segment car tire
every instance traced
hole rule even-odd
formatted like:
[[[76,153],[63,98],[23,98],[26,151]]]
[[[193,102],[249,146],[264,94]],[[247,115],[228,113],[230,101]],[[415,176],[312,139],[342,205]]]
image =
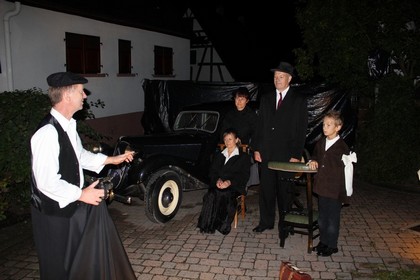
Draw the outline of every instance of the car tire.
[[[165,223],[174,218],[180,207],[182,200],[182,190],[180,177],[175,171],[165,169],[167,170],[161,170],[155,173],[150,179],[146,187],[145,200],[147,217],[153,222],[158,223]]]

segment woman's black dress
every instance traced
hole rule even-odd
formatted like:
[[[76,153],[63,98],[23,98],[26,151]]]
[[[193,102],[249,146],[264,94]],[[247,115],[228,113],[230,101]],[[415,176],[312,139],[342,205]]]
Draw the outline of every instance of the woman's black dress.
[[[237,206],[237,197],[241,194],[245,194],[245,187],[249,177],[250,165],[250,156],[240,150],[239,154],[232,157],[225,163],[225,157],[222,153],[218,153],[215,157],[209,172],[210,178],[210,184],[208,192],[203,196],[203,206],[199,218],[197,227],[200,228],[200,232],[205,233],[215,233],[216,230],[225,235],[231,231],[231,225],[233,221]],[[231,187],[221,190],[216,187],[216,183],[219,178],[223,180],[231,180]]]
[[[227,112],[222,122],[222,125],[220,130],[221,134],[221,139],[223,143],[223,134],[225,130],[229,128],[233,128],[237,131],[237,135],[241,140],[241,144],[251,144],[252,139],[255,135],[257,124],[257,114],[247,105],[242,111],[238,111],[236,107],[233,109]]]
[[[221,130],[221,138],[223,141],[223,134],[225,130],[229,128],[233,128],[237,131],[237,135],[241,140],[241,144],[248,144],[252,153],[252,140],[255,136],[256,131],[257,127],[258,117],[255,111],[248,106],[247,106],[240,112],[234,105],[234,108],[227,112],[222,122]],[[260,183],[259,176],[259,170],[258,163],[251,157],[250,177],[246,185],[247,187],[257,185]]]

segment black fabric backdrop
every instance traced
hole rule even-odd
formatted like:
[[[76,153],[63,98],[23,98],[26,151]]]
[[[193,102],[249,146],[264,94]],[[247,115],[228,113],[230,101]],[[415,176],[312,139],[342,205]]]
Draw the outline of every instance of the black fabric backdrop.
[[[258,102],[260,94],[274,90],[274,84],[237,82],[229,83],[214,83],[186,81],[166,80],[151,80],[145,79],[142,86],[144,91],[145,101],[145,105],[144,114],[141,122],[144,128],[145,134],[150,134],[171,131],[177,114],[186,106],[221,101],[232,101],[232,92],[239,87],[247,87],[251,94],[251,100]],[[340,111],[344,120],[344,125],[340,134],[352,150],[355,143],[355,132],[357,125],[357,114],[351,103],[351,97],[349,93],[340,91],[324,85],[291,85],[294,87],[306,93],[308,98],[308,110],[309,114],[306,144],[306,149],[311,153],[317,140],[323,135],[322,130],[322,120],[325,113],[332,109]]]

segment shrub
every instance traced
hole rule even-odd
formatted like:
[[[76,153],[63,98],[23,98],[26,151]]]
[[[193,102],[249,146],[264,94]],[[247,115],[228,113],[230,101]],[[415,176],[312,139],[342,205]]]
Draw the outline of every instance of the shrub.
[[[413,83],[408,79],[404,79],[394,76],[390,76],[383,79],[379,85],[379,94],[375,101],[375,106],[370,112],[368,116],[368,121],[360,131],[358,141],[358,169],[362,178],[367,181],[386,184],[405,185],[418,185],[417,171],[420,163],[420,147],[418,141],[420,122],[420,111],[416,106],[414,100],[414,92]]]
[[[30,139],[42,118],[49,112],[51,107],[48,95],[38,88],[0,93],[0,198],[0,221],[5,220],[8,215],[18,216],[28,212],[30,196],[30,174],[31,170],[30,153]],[[103,137],[90,128],[83,120],[89,117],[91,118],[95,116],[90,112],[90,106],[86,103],[83,110],[88,113],[78,114],[82,117],[78,121],[78,128],[79,132],[84,139],[89,139],[93,141],[100,141]],[[91,103],[94,107],[96,103]]]

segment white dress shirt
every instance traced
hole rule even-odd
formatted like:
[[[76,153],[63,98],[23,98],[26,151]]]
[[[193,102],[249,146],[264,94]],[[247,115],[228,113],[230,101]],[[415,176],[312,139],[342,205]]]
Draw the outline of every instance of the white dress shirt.
[[[339,141],[337,140],[341,137],[338,135],[332,139],[330,139],[326,138],[326,142],[325,151],[326,151],[337,141]]]
[[[229,157],[228,150],[226,147],[222,152],[222,153],[225,157],[225,164],[226,164],[228,160],[232,157],[236,155],[239,155],[239,151],[238,147],[235,147],[235,148],[230,155]]]
[[[280,92],[282,96],[282,99],[283,101],[287,93],[290,88],[290,86],[288,87],[283,91],[281,93],[280,91],[276,89],[277,94],[276,95],[276,107],[280,98]]]
[[[55,109],[51,109],[50,113],[55,117],[64,130],[68,134],[77,157],[79,161],[80,185],[78,186],[69,183],[61,178],[59,171],[59,154],[60,148],[58,140],[58,135],[57,131],[53,125],[48,124],[39,129],[31,138],[32,164],[32,170],[39,190],[48,197],[58,202],[60,207],[64,207],[80,198],[84,181],[83,168],[98,173],[103,169],[107,156],[103,154],[95,154],[88,151],[83,148],[81,141],[76,129],[76,122],[74,119],[68,120],[57,111]]]

